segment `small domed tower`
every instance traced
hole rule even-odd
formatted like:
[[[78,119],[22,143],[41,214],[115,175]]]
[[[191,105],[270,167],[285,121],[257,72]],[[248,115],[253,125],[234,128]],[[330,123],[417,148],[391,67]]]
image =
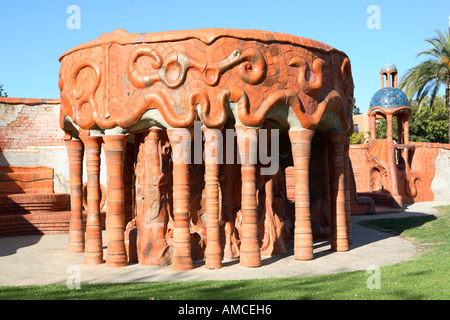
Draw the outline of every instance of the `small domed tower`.
[[[397,70],[396,66],[392,63],[387,63],[382,66],[380,73],[381,77],[381,86],[382,90],[385,87],[384,80],[386,80],[386,87],[397,87]]]
[[[387,122],[387,139],[392,141],[392,126],[393,116],[397,116],[398,126],[398,144],[409,143],[409,127],[408,122],[411,112],[408,99],[405,93],[397,87],[397,69],[393,63],[385,63],[380,71],[381,83],[381,89],[376,92],[373,96],[370,103],[368,115],[369,115],[369,125],[371,132],[371,139],[376,139],[375,127],[376,125],[376,118],[386,118]]]
[[[389,190],[393,198],[398,206],[402,207],[402,198],[399,194],[397,184],[397,177],[399,169],[409,171],[408,150],[410,148],[409,141],[409,119],[411,112],[408,99],[405,93],[397,87],[397,69],[393,63],[387,63],[382,66],[380,73],[381,81],[381,89],[376,92],[371,99],[368,113],[369,119],[369,125],[371,133],[371,145],[375,146],[377,141],[376,132],[376,119],[385,118],[387,123],[387,139],[383,141],[379,141],[378,145],[384,145],[385,147],[378,150],[385,150],[386,154],[376,156],[386,159],[386,169],[390,182]],[[393,121],[394,115],[397,119],[398,129],[398,141],[393,142]]]

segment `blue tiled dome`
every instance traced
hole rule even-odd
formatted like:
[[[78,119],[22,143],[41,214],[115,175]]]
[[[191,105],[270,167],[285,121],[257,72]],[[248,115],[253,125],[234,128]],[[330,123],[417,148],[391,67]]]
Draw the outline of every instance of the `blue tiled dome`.
[[[409,107],[409,101],[405,93],[401,90],[397,88],[390,87],[381,89],[374,94],[371,100],[369,109],[373,109],[373,108],[377,107],[385,109],[394,109],[402,107]]]
[[[395,65],[394,64],[389,62],[390,63],[386,63],[382,66],[381,71],[386,71],[395,70],[397,69]]]

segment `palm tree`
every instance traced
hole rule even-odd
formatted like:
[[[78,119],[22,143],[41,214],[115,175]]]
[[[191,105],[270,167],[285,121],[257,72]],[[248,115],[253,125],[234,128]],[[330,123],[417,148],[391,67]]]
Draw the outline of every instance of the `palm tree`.
[[[427,42],[431,44],[431,48],[418,53],[417,57],[422,56],[429,58],[415,67],[408,69],[402,78],[399,87],[404,90],[410,100],[415,96],[421,110],[423,99],[430,94],[430,102],[429,107],[433,108],[434,102],[440,88],[444,85],[445,91],[446,104],[449,115],[449,123],[450,124],[450,41],[450,30],[444,33],[436,30],[438,36],[431,39],[426,39]],[[450,125],[448,131],[448,138],[450,143]]]

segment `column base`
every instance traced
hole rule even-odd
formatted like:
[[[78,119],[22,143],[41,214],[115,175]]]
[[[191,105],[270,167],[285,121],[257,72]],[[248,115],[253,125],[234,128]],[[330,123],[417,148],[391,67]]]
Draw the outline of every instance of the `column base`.
[[[192,259],[191,257],[173,257],[172,260],[172,270],[177,271],[185,271],[194,269]]]

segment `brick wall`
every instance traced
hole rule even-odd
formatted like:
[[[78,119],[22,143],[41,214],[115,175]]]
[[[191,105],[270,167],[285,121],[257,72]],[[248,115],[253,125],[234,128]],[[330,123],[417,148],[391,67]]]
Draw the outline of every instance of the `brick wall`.
[[[32,100],[31,104],[22,104],[19,100],[8,98],[0,98],[0,150],[9,149],[24,149],[28,147],[57,146],[64,146],[64,134],[59,125],[59,113],[60,107],[59,100]]]
[[[0,97],[0,166],[16,166],[29,167],[42,166],[54,168],[54,192],[59,193],[69,193],[69,179],[66,149],[64,141],[64,134],[59,125],[60,99],[30,99],[10,98]]]
[[[70,185],[67,154],[64,138],[64,132],[59,126],[60,104],[60,99],[29,99],[0,97],[0,166],[33,167],[49,167],[53,169],[53,190],[47,190],[48,193],[70,193]],[[43,233],[56,233],[67,232],[70,213],[67,212],[69,206],[64,211],[32,212],[25,214],[10,213],[0,209],[0,236]],[[106,185],[106,169],[104,152],[101,153],[101,169],[100,180],[104,188]],[[84,160],[83,182],[87,182],[86,165]]]
[[[370,190],[369,183],[370,183],[369,170],[367,166],[367,148],[365,144],[360,144],[358,145],[350,145],[349,155],[354,173],[355,179],[355,183],[357,192],[366,192]]]
[[[31,99],[9,98],[0,97],[0,166],[9,168],[1,169],[4,179],[3,183],[8,190],[8,183],[17,187],[19,192],[32,192],[19,194],[1,194],[0,217],[0,236],[56,233],[67,232],[70,214],[68,207],[69,180],[66,148],[63,140],[64,134],[59,125],[60,100],[56,99]],[[31,177],[26,177],[26,172],[30,170],[40,170],[39,166],[44,167],[51,173],[43,178],[33,172]],[[59,205],[59,197],[64,201]],[[29,183],[30,178],[37,180]],[[40,188],[33,188],[37,183]],[[45,187],[41,184],[49,182]],[[28,191],[30,183],[33,187]]]

